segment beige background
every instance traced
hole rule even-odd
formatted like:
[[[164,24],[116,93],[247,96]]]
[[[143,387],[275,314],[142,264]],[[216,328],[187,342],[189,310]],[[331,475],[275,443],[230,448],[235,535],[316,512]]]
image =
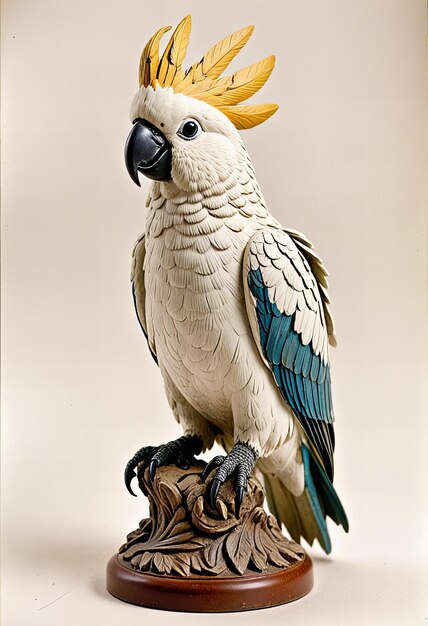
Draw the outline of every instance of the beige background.
[[[165,22],[174,24],[190,11],[195,25],[187,58],[191,63],[219,38],[249,23],[257,24],[253,38],[239,57],[241,67],[274,51],[278,60],[271,81],[254,100],[279,102],[280,110],[272,120],[244,135],[269,207],[281,223],[307,233],[331,272],[331,292],[340,345],[333,355],[333,389],[337,418],[336,484],[350,517],[350,535],[332,527],[334,555],[326,559],[314,548],[316,583],[314,593],[296,604],[259,613],[222,616],[221,624],[377,624],[423,624],[428,618],[427,595],[427,442],[426,119],[426,6],[422,0],[163,1],[121,0],[8,0],[3,2],[3,575],[2,625],[81,625],[138,623],[167,624],[172,616],[115,602],[104,590],[104,565],[145,511],[145,501],[129,497],[121,480],[125,462],[140,445],[163,442],[180,434],[164,399],[161,381],[134,316],[129,283],[130,251],[144,224],[146,182],[141,191],[128,179],[123,160],[123,145],[129,129],[128,108],[135,90],[139,53],[150,35]],[[197,626],[200,616],[174,616],[176,623]],[[218,625],[220,617],[206,616],[204,622]]]

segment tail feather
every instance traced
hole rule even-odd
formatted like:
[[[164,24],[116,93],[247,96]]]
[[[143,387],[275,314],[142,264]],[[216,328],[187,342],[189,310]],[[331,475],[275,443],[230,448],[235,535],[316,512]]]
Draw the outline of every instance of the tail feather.
[[[347,533],[349,528],[346,514],[334,488],[318,460],[312,454],[308,447],[302,444],[301,449],[304,467],[305,488],[301,496],[294,496],[281,481],[279,477],[264,475],[265,480],[266,492],[269,507],[278,520],[284,523],[293,540],[299,542],[302,536],[311,546],[316,538],[327,554],[331,552],[331,542],[326,523],[326,516],[330,517],[337,524],[342,526]]]

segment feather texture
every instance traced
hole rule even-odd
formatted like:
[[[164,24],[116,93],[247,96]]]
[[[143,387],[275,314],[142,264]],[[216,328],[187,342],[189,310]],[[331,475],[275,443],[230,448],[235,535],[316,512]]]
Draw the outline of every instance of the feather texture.
[[[220,100],[222,106],[233,105],[249,99],[253,95],[263,86],[269,77],[273,69],[275,62],[275,56],[272,55],[260,61],[235,72],[232,76],[220,79],[214,83],[212,93],[209,89],[198,93],[192,93],[193,97],[199,97],[210,104],[216,106],[217,100]]]
[[[196,159],[204,186],[185,191],[155,182],[150,188],[145,241],[141,239],[134,253],[133,290],[138,316],[158,360],[171,408],[185,430],[197,434],[209,445],[215,433],[228,451],[236,439],[246,442],[260,452],[258,467],[277,488],[273,505],[294,536],[304,535],[311,542],[316,536],[327,551],[330,547],[325,521],[326,514],[346,526],[346,521],[327,476],[332,476],[334,439],[326,319],[326,270],[303,234],[285,231],[267,211],[249,157],[240,142],[242,171],[228,170],[223,159],[220,179],[212,186],[205,186],[205,161]],[[148,95],[155,98],[160,94],[151,89]],[[167,97],[176,98],[171,89]],[[308,446],[309,456],[302,445]]]
[[[319,456],[329,478],[333,478],[333,453],[334,449],[333,414],[330,386],[329,357],[323,303],[315,277],[311,272],[307,261],[297,247],[296,242],[284,231],[271,228],[256,233],[249,242],[244,259],[244,285],[248,283],[247,296],[247,309],[254,336],[262,356],[267,363],[284,398],[294,411],[315,451]],[[272,261],[278,261],[279,254],[285,260],[279,270]]]
[[[191,25],[191,18],[189,14],[177,25],[159,61],[159,43],[162,36],[170,27],[162,28],[153,36],[145,47],[140,59],[139,77],[140,87],[172,87],[174,91],[203,101],[218,108],[240,130],[252,127],[263,122],[275,113],[279,106],[271,104],[244,106],[235,106],[253,96],[267,81],[274,67],[275,59],[273,55],[237,71],[230,76],[221,77],[222,73],[247,42],[253,32],[254,26],[248,26],[223,39],[208,50],[201,60],[190,67],[185,74],[182,68],[189,40]]]
[[[305,488],[303,493],[296,497],[286,488],[279,478],[268,474],[264,475],[266,491],[269,507],[278,519],[285,524],[293,540],[299,543],[302,535],[311,546],[316,538],[327,554],[331,552],[331,542],[325,518],[330,517],[336,524],[341,525],[347,533],[349,529],[347,517],[339,498],[332,484],[326,476],[322,468],[306,446],[302,444],[301,450],[305,474]]]
[[[223,39],[212,47],[208,51],[201,60],[190,67],[182,83],[182,88],[207,78],[214,79],[218,78],[244,46],[250,37],[254,29],[254,26],[248,26],[234,33]]]
[[[171,29],[171,26],[165,26],[156,32],[146,45],[141,55],[139,70],[139,82],[140,86],[148,87],[150,85],[154,87],[155,85],[156,76],[159,64],[159,46],[162,36]]]
[[[142,235],[135,245],[132,256],[131,276],[132,292],[135,310],[139,322],[144,335],[148,343],[149,349],[156,363],[157,363],[156,349],[153,341],[149,340],[148,334],[145,308],[146,290],[144,278],[144,262],[146,254],[145,243],[145,235]]]
[[[191,27],[191,17],[189,14],[180,22],[173,33],[169,42],[167,45],[160,61],[156,77],[160,84],[164,86],[172,86],[179,83],[184,77],[184,73],[181,67],[183,61],[187,50]]]
[[[298,231],[287,228],[285,230],[293,240],[298,248],[305,258],[311,270],[318,282],[319,291],[322,301],[326,326],[330,345],[334,347],[337,345],[337,339],[335,333],[335,326],[330,307],[330,299],[327,291],[328,285],[328,278],[329,274],[320,257],[314,252],[312,243],[303,234]]]

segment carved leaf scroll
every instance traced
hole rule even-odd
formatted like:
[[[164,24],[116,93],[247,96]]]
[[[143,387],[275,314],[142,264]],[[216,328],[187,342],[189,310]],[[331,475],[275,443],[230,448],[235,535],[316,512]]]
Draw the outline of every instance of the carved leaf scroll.
[[[242,504],[240,518],[235,518],[233,481],[229,480],[221,487],[216,508],[209,506],[206,496],[207,483],[202,482],[200,476],[202,468],[196,465],[185,471],[174,466],[159,467],[152,483],[146,470],[139,468],[140,489],[147,495],[150,505],[150,517],[141,521],[138,529],[129,534],[126,543],[118,550],[123,564],[136,570],[159,574],[185,577],[190,575],[231,576],[241,576],[248,572],[269,572],[288,567],[301,560],[304,553],[300,546],[284,537],[274,517],[267,514],[262,507],[264,496],[260,483],[254,478],[250,478],[247,493]]]

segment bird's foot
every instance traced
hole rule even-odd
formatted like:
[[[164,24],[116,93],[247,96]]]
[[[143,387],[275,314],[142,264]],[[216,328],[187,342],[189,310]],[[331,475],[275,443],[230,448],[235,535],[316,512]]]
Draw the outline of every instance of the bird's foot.
[[[234,475],[235,477],[234,485],[235,489],[235,516],[239,519],[240,509],[245,491],[246,493],[248,480],[257,461],[258,455],[254,449],[248,445],[244,443],[237,442],[227,456],[220,455],[213,458],[206,466],[202,474],[202,480],[205,480],[214,469],[218,467],[215,473],[208,492],[209,502],[212,508],[216,508],[216,502],[219,490],[221,486],[229,476]]]
[[[149,475],[151,480],[153,480],[158,466],[173,463],[183,469],[187,469],[194,463],[198,463],[194,455],[199,454],[202,450],[203,444],[201,439],[195,435],[184,435],[178,439],[159,446],[147,446],[139,449],[126,465],[124,476],[125,484],[129,492],[135,496],[131,488],[131,481],[137,475],[135,470],[140,463],[145,467],[149,466]]]

